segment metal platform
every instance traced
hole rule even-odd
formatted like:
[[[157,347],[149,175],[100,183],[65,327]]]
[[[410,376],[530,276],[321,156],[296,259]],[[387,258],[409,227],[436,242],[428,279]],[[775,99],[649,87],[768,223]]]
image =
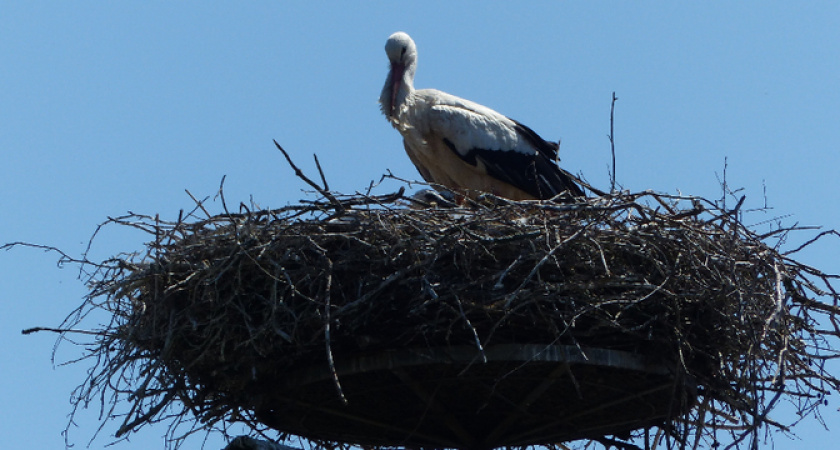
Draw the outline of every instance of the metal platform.
[[[506,344],[480,349],[470,346],[423,349],[407,349],[361,355],[336,361],[334,373],[327,364],[279,374],[272,389],[263,389],[254,407],[260,421],[278,430],[309,438],[366,445],[475,449],[554,443],[621,433],[661,423],[684,412],[696,398],[694,386],[665,365],[648,362],[640,356],[624,351],[556,345],[524,345]],[[344,397],[339,395],[335,380],[337,375]]]

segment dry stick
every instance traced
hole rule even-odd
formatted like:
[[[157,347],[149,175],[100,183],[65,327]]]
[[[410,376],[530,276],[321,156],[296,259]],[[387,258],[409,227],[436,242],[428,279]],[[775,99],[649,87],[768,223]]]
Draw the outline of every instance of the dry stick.
[[[339,308],[338,313],[342,313],[360,304],[364,303],[379,293],[395,281],[396,281],[403,277],[410,272],[427,264],[427,261],[422,261],[399,270],[393,273],[383,280],[377,287],[366,293],[357,299],[343,305]]]
[[[504,286],[503,281],[506,276],[510,270],[522,260],[522,254],[519,254],[516,258],[505,270],[501,272],[496,283],[494,284],[493,289],[502,289]]]
[[[150,383],[156,380],[156,371],[160,364],[155,364],[152,369],[146,371],[145,379],[139,388],[135,389],[133,394],[137,400],[131,405],[131,408],[128,412],[124,414],[125,419],[122,426],[127,426],[129,420],[133,417],[138,418],[136,417],[143,416],[136,411],[142,407],[142,402],[143,398],[147,397],[146,391]],[[108,378],[114,379],[115,374],[112,372]],[[131,431],[131,428],[126,428],[126,433]],[[112,412],[114,407],[116,405],[112,405]],[[153,419],[150,416],[148,420]],[[139,426],[143,424],[135,424]]]
[[[331,302],[332,274],[333,264],[331,260],[324,254],[327,264],[327,275],[325,291],[325,303],[324,308],[325,322],[324,333],[327,356],[334,384],[338,394],[344,404],[348,404],[348,400],[344,394],[341,384],[338,377],[331,346],[331,339],[330,335],[331,323],[331,318],[330,314]]]
[[[384,206],[389,203],[393,203],[404,198],[405,191],[405,187],[400,187],[397,191],[389,194],[375,195],[370,195],[358,193],[356,196],[352,196],[340,200],[341,203],[345,208],[355,206],[365,206],[374,204]],[[328,206],[333,203],[325,203],[321,201],[315,201],[301,200],[301,203],[311,205],[313,209],[319,206]],[[409,196],[408,200],[412,200]],[[260,214],[259,210],[256,214]]]
[[[331,296],[333,269],[333,262],[327,255],[327,251],[310,238],[309,239],[310,243],[314,246],[316,250],[327,263],[324,298],[324,335],[327,359],[331,372],[332,378],[338,394],[344,404],[349,403],[344,393],[336,369],[331,344]]]
[[[481,356],[483,363],[487,363],[487,358],[480,338],[475,328],[472,324],[470,320],[467,316],[465,312],[459,296],[455,295],[455,299],[458,305],[459,311],[468,328],[471,332],[473,336],[476,346]]]
[[[44,331],[56,333],[60,334],[71,333],[88,335],[99,336],[103,336],[107,333],[103,331],[77,330],[73,329],[67,329],[44,327],[35,327],[31,328],[28,328],[21,331],[21,334],[26,335],[38,332]]]
[[[319,161],[317,154],[313,154],[314,160],[322,181],[323,185],[325,191],[329,191],[329,187],[326,178]]]
[[[203,201],[200,201],[195,197],[193,195],[189,190],[185,189],[185,191],[196,204],[198,208],[199,208],[207,215],[208,219],[212,219],[212,215],[205,209],[203,205]]]
[[[96,266],[105,267],[105,264],[100,264],[98,265],[84,258],[82,259],[78,259],[70,256],[66,253],[58,248],[53,246],[37,244],[33,244],[21,241],[17,241],[8,243],[1,245],[0,250],[9,250],[15,247],[26,247],[44,250],[46,252],[52,252],[57,253],[60,257],[58,264],[69,263],[87,264]]]
[[[224,190],[223,190],[226,177],[226,175],[223,175],[220,184],[217,194],[220,199],[222,204],[223,210],[224,211],[226,216],[230,216],[230,213],[227,207],[226,202],[224,195]]]
[[[555,246],[537,263],[515,291],[507,297],[504,306],[506,310],[519,293],[524,287],[533,277],[539,269],[555,252],[566,244],[579,236],[587,228],[582,228]]]
[[[735,207],[729,210],[723,208],[721,214],[715,216],[708,221],[713,222],[718,220],[732,217],[736,217],[736,216],[743,204],[745,200],[746,196],[742,195]],[[777,229],[774,234],[778,232]]]
[[[827,235],[834,235],[840,238],[840,233],[833,229],[831,230],[823,231],[813,238],[804,243],[795,249],[788,251],[784,252],[783,255],[787,256],[798,252],[807,247],[816,241],[822,238]]]
[[[761,342],[765,341],[768,331],[772,329],[773,323],[780,314],[782,313],[784,305],[783,280],[781,271],[778,262],[774,262],[773,267],[775,276],[774,283],[775,287],[773,297],[775,301],[775,307],[772,313],[766,318],[763,332],[761,338]]]
[[[616,176],[616,159],[615,154],[614,131],[614,113],[615,103],[618,99],[613,91],[612,96],[610,116],[610,133],[608,137],[610,142],[611,151],[612,159],[612,171],[610,177],[611,187],[610,191],[611,193],[615,192]]]
[[[147,423],[159,412],[165,407],[169,405],[170,401],[175,397],[177,391],[173,390],[169,390],[164,396],[162,400],[152,407],[144,414],[131,421],[128,420],[132,417],[127,417],[115,434],[115,437],[119,438],[139,425]]]
[[[345,207],[334,195],[311,180],[295,165],[286,151],[274,140],[276,146],[283,154],[288,163],[298,177],[315,189],[322,195],[327,198],[339,214],[345,212]]]

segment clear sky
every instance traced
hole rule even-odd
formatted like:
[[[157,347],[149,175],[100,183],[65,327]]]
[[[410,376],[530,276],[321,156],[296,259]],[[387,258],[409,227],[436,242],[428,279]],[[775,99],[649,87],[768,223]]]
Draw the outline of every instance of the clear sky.
[[[744,188],[749,208],[771,206],[772,210],[747,216],[756,223],[781,217],[782,223],[840,228],[840,138],[840,2],[743,1],[739,2],[427,2],[409,7],[405,2],[83,2],[27,1],[0,4],[0,242],[21,241],[52,245],[79,256],[98,223],[129,211],[176,219],[179,210],[193,205],[185,189],[200,197],[214,195],[224,175],[227,202],[253,201],[272,208],[303,198],[302,187],[270,140],[277,139],[306,170],[313,170],[311,155],[317,152],[333,189],[351,193],[364,188],[388,169],[405,178],[420,178],[403,151],[400,137],[379,112],[377,99],[388,68],[383,48],[386,38],[398,29],[410,33],[420,48],[416,87],[433,87],[482,103],[528,125],[548,139],[562,139],[561,165],[598,186],[608,187],[610,98],[617,94],[615,131],[618,181],[624,188],[719,197],[725,159],[729,185]],[[0,254],[0,434],[4,448],[62,449],[71,390],[84,380],[85,365],[54,366],[50,359],[54,335],[21,336],[21,328],[56,325],[80,302],[85,290],[74,267],[56,268],[56,255],[16,248]],[[835,395],[823,411],[830,433],[812,418],[795,427],[801,441],[775,435],[775,449],[833,448],[840,433],[840,402]],[[141,249],[148,236],[109,228],[93,243],[92,259]],[[830,241],[801,254],[799,258],[828,272],[840,273],[839,242]],[[162,448],[165,427],[157,425],[109,449]],[[69,441],[83,448],[97,429],[97,403],[72,427]],[[116,427],[112,423],[89,448],[105,448]],[[58,363],[77,356],[80,350],[68,345],[59,348]],[[211,435],[205,448],[220,449],[225,442]],[[812,236],[805,232],[790,238],[790,247]],[[194,439],[184,448],[200,448],[202,439]]]

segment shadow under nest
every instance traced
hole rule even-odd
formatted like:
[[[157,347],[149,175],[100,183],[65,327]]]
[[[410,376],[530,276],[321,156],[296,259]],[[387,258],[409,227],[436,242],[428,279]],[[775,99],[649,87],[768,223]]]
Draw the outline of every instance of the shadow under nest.
[[[436,207],[409,208],[401,191],[387,196],[334,196],[283,208],[197,217],[203,206],[171,223],[140,215],[113,220],[145,231],[154,237],[145,252],[99,265],[86,304],[113,312],[113,322],[100,333],[93,353],[97,364],[78,398],[113,392],[114,403],[126,406],[120,434],[163,420],[196,421],[195,428],[240,421],[262,430],[269,428],[328,447],[340,445],[481,448],[553,445],[580,439],[615,443],[606,437],[645,436],[646,447],[693,448],[717,442],[723,432],[736,444],[771,426],[786,429],[767,415],[782,397],[793,399],[802,414],[812,413],[840,383],[823,365],[837,353],[830,345],[839,333],[819,328],[822,320],[836,325],[839,311],[831,277],[791,259],[768,242],[789,233],[789,229],[758,236],[739,221],[739,212],[723,210],[705,199],[644,193],[608,195],[569,203],[492,201],[451,208]]]

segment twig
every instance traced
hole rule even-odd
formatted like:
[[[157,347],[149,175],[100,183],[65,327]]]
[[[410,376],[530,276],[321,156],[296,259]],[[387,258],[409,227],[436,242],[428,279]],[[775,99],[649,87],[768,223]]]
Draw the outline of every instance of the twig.
[[[213,216],[205,209],[203,205],[203,201],[200,201],[195,197],[193,195],[189,190],[185,189],[185,191],[191,199],[195,202],[196,206],[202,210],[207,217],[208,218],[212,218]]]
[[[613,91],[610,112],[610,133],[608,137],[610,142],[611,154],[612,158],[612,162],[610,178],[610,191],[611,193],[615,192],[616,180],[616,158],[614,136],[614,116],[615,104],[618,99],[615,94]]]
[[[331,306],[332,275],[333,265],[331,260],[324,254],[327,265],[326,282],[324,296],[324,336],[327,358],[331,373],[334,385],[340,398],[345,405],[349,403],[344,394],[335,365],[332,349],[331,330]]]
[[[21,331],[21,334],[28,335],[33,333],[45,331],[50,332],[62,334],[68,333],[88,335],[97,336],[102,336],[108,333],[103,331],[78,330],[74,329],[68,329],[45,327],[31,327],[33,328],[28,328]]]
[[[33,248],[56,253],[60,256],[58,263],[59,267],[66,263],[74,263],[83,266],[88,265],[98,267],[107,267],[107,264],[96,264],[84,257],[80,258],[74,258],[57,247],[46,245],[34,244],[18,241],[0,245],[0,250],[9,250],[15,247],[24,247]]]
[[[317,154],[313,154],[314,160],[322,181],[324,190],[329,192],[329,186],[324,173],[320,164]]]
[[[796,248],[792,250],[787,251],[783,253],[786,256],[796,253],[809,246],[820,239],[828,235],[833,235],[840,238],[840,232],[833,229],[831,230],[824,231],[815,236]]]
[[[309,185],[315,189],[322,195],[328,199],[339,215],[345,212],[345,207],[341,202],[337,200],[335,196],[324,187],[323,188],[309,178],[295,165],[287,152],[274,140],[275,145],[283,154],[287,162],[294,171],[297,176]]]
[[[123,423],[114,435],[119,438],[132,430],[141,424],[149,421],[162,410],[169,405],[170,401],[174,398],[177,392],[177,389],[172,389],[164,395],[162,399],[145,413],[137,417],[133,420],[130,420],[132,416],[126,417]]]
[[[223,210],[227,216],[230,216],[230,213],[226,204],[226,201],[224,195],[224,183],[227,175],[223,175],[221,179],[219,188],[217,192],[217,196],[220,198],[222,205]]]
[[[516,298],[519,293],[530,281],[539,270],[540,268],[558,250],[566,244],[574,240],[586,230],[585,228],[581,228],[573,234],[556,245],[537,263],[523,280],[518,288],[506,298],[504,305],[505,309],[509,308],[512,301]]]

